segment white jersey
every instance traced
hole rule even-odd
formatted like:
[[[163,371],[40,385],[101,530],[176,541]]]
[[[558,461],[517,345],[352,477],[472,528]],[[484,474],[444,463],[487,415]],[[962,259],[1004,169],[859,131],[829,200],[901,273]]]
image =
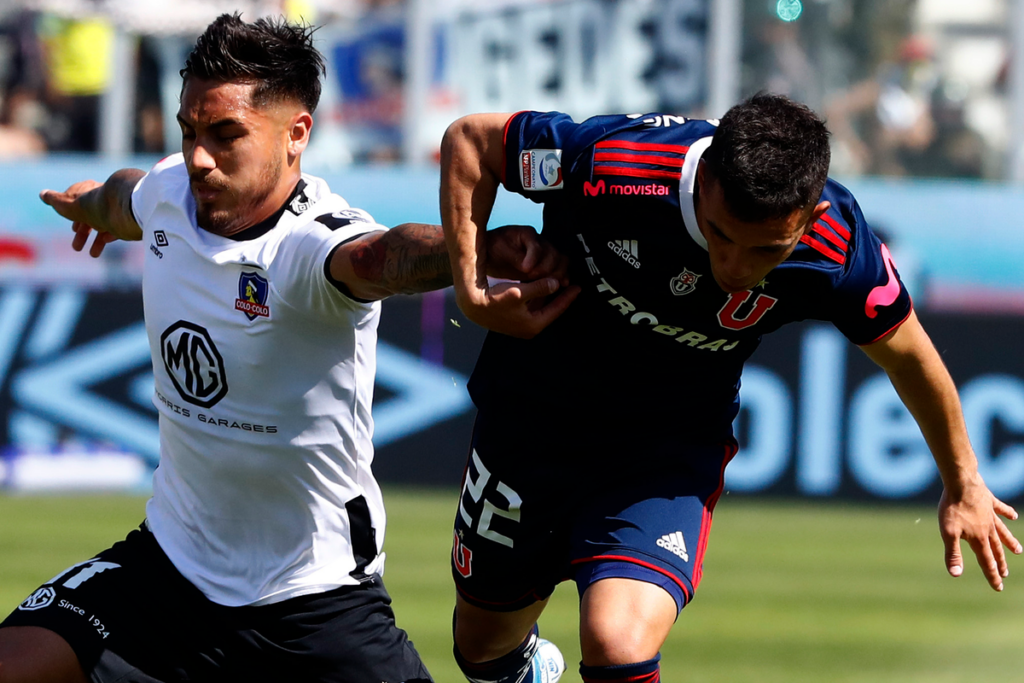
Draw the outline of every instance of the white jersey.
[[[330,281],[324,267],[332,248],[360,234],[384,228],[331,192],[323,180],[306,175],[279,214],[232,240],[197,228],[195,205],[181,154],[163,160],[136,185],[132,205],[147,249],[143,283],[145,318],[152,353],[162,455],[147,510],[148,527],[175,567],[212,601],[229,606],[270,603],[353,584],[383,568],[384,510],[380,490],[372,475],[371,410],[379,303],[364,303],[346,296]]]

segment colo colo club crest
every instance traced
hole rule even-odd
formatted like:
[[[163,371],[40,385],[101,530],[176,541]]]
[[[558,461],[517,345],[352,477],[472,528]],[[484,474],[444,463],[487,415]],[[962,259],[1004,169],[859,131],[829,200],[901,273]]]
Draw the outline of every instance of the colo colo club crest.
[[[266,304],[268,297],[269,284],[267,279],[253,272],[243,272],[240,276],[238,288],[238,297],[235,302],[235,309],[243,312],[250,321],[254,320],[258,317],[269,317],[270,311]]]
[[[694,291],[700,275],[688,270],[684,269],[678,276],[674,277],[670,280],[670,288],[673,294],[677,296],[682,296],[690,293]]]

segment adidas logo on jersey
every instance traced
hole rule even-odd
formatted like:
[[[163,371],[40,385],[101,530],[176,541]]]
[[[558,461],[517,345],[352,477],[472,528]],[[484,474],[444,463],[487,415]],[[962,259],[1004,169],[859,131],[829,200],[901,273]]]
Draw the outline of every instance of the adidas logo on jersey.
[[[678,556],[686,562],[690,561],[689,560],[684,538],[682,532],[678,531],[664,535],[655,543],[660,547]]]
[[[618,255],[635,268],[639,269],[641,264],[638,259],[638,240],[610,240],[607,244],[608,248]]]

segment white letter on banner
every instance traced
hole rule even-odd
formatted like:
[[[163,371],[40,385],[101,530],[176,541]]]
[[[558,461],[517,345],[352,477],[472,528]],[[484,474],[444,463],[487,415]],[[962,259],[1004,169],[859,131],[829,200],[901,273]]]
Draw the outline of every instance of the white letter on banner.
[[[832,495],[838,490],[842,477],[840,440],[846,372],[846,339],[830,324],[811,327],[803,337],[801,347],[800,376],[800,418],[798,442],[796,479],[799,492],[814,495]]]
[[[734,425],[736,433],[742,433],[741,420],[745,417],[749,418],[746,433],[747,438],[726,470],[726,487],[743,492],[752,492],[766,489],[776,482],[786,469],[791,444],[792,400],[788,387],[778,375],[760,366],[752,365],[744,369],[740,393],[742,410]]]
[[[1005,446],[997,454],[993,452],[992,433],[993,423],[998,419],[1009,431],[1024,432],[1024,383],[1019,378],[1005,375],[988,375],[971,380],[961,392],[964,415],[979,463],[979,470],[986,483],[996,496],[1005,499],[1016,497],[1024,490],[1024,445],[1017,443]]]
[[[899,398],[885,374],[878,374],[862,383],[852,398],[850,413],[850,468],[856,480],[869,492],[888,498],[900,498],[917,494],[929,486],[938,473],[918,426]]]

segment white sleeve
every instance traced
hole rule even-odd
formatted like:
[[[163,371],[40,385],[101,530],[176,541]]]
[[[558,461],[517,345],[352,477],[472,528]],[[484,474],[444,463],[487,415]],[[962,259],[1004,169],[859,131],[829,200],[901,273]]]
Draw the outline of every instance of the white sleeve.
[[[168,181],[172,181],[175,186],[180,185],[180,176],[184,173],[187,182],[187,173],[185,173],[183,157],[180,153],[169,156],[158,163],[144,176],[137,183],[132,193],[131,208],[136,221],[145,233],[147,225],[158,204],[166,197]]]
[[[291,305],[318,315],[327,315],[369,307],[372,303],[354,299],[328,277],[328,258],[338,246],[369,232],[383,231],[387,228],[374,222],[370,214],[358,209],[345,209],[332,213],[318,216],[310,222],[292,232],[282,243],[275,260],[280,269],[274,280],[277,284],[281,297]]]

